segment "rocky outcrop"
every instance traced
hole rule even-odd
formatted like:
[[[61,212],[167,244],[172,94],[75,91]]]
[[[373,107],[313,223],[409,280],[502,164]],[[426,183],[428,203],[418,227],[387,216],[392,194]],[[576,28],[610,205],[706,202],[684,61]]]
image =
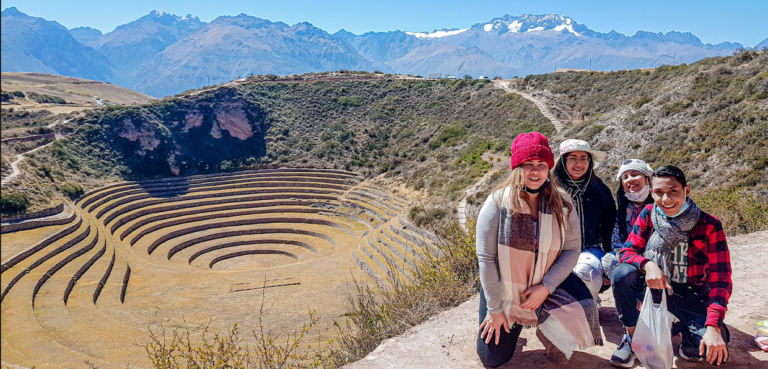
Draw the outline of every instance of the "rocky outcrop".
[[[221,129],[229,132],[232,136],[244,141],[253,136],[252,127],[246,116],[241,103],[237,103],[235,104],[230,104],[216,111],[216,118]]]

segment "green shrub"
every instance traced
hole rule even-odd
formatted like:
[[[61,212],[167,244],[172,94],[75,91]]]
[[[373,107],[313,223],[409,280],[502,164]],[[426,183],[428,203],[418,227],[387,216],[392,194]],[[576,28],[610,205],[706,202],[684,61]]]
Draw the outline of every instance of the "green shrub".
[[[66,196],[73,200],[77,199],[84,194],[83,188],[79,184],[68,182],[59,187],[60,191]]]
[[[440,147],[444,142],[447,146],[451,146],[456,144],[459,138],[461,138],[468,133],[468,129],[461,125],[454,125],[443,128],[443,130],[428,143],[429,148],[433,150]]]
[[[666,116],[672,115],[683,111],[692,105],[692,101],[688,99],[682,99],[674,103],[666,104],[661,108],[661,112]]]
[[[55,96],[40,94],[33,92],[29,92],[27,96],[30,99],[39,103],[46,103],[63,104],[68,103],[62,98]]]
[[[337,103],[344,106],[354,106],[352,107],[362,106],[364,103],[363,99],[359,96],[343,96],[338,98]]]
[[[0,212],[7,214],[14,214],[21,213],[25,212],[29,205],[29,201],[28,197],[24,194],[14,193],[4,194],[0,197]]]
[[[644,97],[635,102],[634,107],[637,109],[639,109],[646,104],[652,102],[653,100],[653,98],[649,97],[645,96],[647,97]]]
[[[754,232],[768,228],[768,203],[763,199],[762,201],[746,190],[742,188],[733,188],[727,189],[722,188],[707,191],[703,196],[694,196],[694,198],[702,210],[719,218],[726,232],[731,233],[749,233]]]

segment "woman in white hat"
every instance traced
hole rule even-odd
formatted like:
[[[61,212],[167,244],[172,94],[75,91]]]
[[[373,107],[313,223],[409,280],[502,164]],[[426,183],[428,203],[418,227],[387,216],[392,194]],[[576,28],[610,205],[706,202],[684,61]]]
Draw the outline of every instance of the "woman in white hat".
[[[573,272],[586,283],[596,302],[598,293],[603,286],[603,274],[602,259],[605,254],[612,251],[611,238],[616,220],[616,205],[610,190],[594,173],[594,168],[607,157],[605,152],[591,149],[586,141],[574,139],[568,139],[561,143],[559,149],[560,155],[555,163],[554,173],[559,185],[570,194],[579,217],[582,231],[582,251]]]

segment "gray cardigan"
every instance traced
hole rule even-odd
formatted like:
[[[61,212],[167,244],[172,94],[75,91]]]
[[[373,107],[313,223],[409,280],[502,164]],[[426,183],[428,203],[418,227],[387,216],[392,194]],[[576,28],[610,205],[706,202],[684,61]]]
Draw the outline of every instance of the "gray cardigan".
[[[486,300],[489,313],[495,314],[503,312],[499,276],[499,270],[497,265],[498,235],[500,212],[499,204],[504,190],[497,190],[489,195],[480,211],[477,222],[476,235],[476,249],[478,257],[481,283]],[[542,284],[552,293],[568,276],[576,265],[581,249],[581,236],[578,215],[574,210],[568,213],[569,224],[565,232],[565,240],[563,248],[557,259],[543,277]],[[571,203],[570,196],[563,191],[559,191],[567,202]]]

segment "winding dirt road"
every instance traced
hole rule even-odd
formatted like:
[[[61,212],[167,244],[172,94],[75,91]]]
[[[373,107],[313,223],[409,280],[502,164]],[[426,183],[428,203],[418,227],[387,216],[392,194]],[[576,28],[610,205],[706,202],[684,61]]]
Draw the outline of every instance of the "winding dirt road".
[[[0,185],[4,185],[10,182],[16,178],[20,173],[18,166],[26,157],[24,156],[35,152],[51,145],[64,137],[60,134],[56,133],[54,141],[23,153],[19,154],[16,160],[11,163],[12,173],[7,176],[2,178]],[[65,124],[69,122],[69,119],[61,122],[57,121],[49,124],[45,127],[50,128],[56,127],[55,126],[60,123]]]
[[[557,132],[563,131],[564,127],[563,122],[559,121],[554,115],[541,100],[537,99],[531,95],[514,89],[510,87],[510,82],[506,81],[494,81],[494,85],[495,87],[503,89],[508,92],[517,94],[528,100],[532,102],[537,106],[544,116],[548,118],[552,122],[555,127]]]

